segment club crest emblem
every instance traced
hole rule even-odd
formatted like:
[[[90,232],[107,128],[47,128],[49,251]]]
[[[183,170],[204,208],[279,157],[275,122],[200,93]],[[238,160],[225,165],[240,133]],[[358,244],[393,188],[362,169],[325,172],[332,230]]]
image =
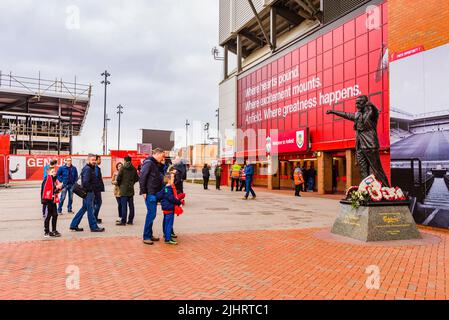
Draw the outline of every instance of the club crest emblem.
[[[265,149],[268,154],[271,153],[272,145],[271,137],[267,137],[266,140],[266,147]]]
[[[305,137],[304,130],[301,130],[296,132],[296,143],[299,149],[303,148],[305,140]]]

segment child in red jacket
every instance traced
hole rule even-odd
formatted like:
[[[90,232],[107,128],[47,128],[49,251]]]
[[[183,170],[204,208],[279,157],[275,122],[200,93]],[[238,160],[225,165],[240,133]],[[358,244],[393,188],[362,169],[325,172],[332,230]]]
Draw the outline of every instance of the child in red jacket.
[[[161,206],[164,214],[163,223],[163,229],[165,241],[166,244],[177,245],[177,241],[173,239],[173,227],[174,221],[175,211],[178,211],[178,215],[180,210],[175,208],[182,205],[176,194],[176,189],[174,186],[174,175],[169,173],[165,176],[164,181],[166,184],[160,192],[158,193],[157,198],[161,200]]]

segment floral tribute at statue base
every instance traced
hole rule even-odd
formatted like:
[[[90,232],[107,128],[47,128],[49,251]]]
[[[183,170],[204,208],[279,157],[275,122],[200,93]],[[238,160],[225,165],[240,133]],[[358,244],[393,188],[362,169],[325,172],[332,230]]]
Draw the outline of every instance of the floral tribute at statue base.
[[[382,187],[382,184],[372,175],[363,180],[361,184],[357,187],[351,187],[346,194],[346,199],[341,201],[341,210],[332,228],[332,233],[348,237],[366,242],[377,241],[420,239],[421,237],[409,208],[410,203],[405,195],[400,188]]]

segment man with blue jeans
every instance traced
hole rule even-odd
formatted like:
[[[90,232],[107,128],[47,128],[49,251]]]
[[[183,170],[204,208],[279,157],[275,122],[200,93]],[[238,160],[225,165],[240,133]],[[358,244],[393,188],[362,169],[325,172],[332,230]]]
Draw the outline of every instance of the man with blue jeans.
[[[254,169],[253,165],[249,164],[247,164],[245,168],[246,184],[246,194],[244,198],[242,199],[247,200],[251,192],[252,198],[254,200],[256,199],[256,195],[252,187],[252,183],[254,174]]]
[[[153,156],[149,157],[143,162],[139,181],[140,187],[140,194],[143,195],[147,209],[147,213],[145,223],[143,235],[143,242],[149,245],[153,245],[155,241],[159,241],[159,238],[153,237],[153,223],[157,213],[157,204],[158,200],[156,195],[163,187],[163,183],[164,175],[163,171],[165,162],[165,152],[157,147],[153,152]]]
[[[73,199],[73,187],[78,179],[78,173],[76,168],[72,164],[72,159],[69,157],[65,159],[65,164],[58,169],[56,177],[63,184],[63,188],[61,193],[60,200],[58,208],[58,214],[62,214],[62,210],[65,199],[68,193],[68,213],[73,213],[72,209]]]
[[[78,212],[73,219],[70,226],[70,230],[77,232],[81,232],[85,230],[78,227],[86,211],[88,216],[89,225],[91,232],[103,232],[106,230],[103,228],[99,228],[96,219],[94,215],[94,194],[96,179],[95,171],[96,161],[96,155],[89,155],[88,160],[86,165],[83,169],[81,173],[81,182],[83,187],[87,193],[86,199],[83,199],[83,206]]]
[[[100,169],[101,162],[101,158],[98,154],[96,157],[95,175],[94,192],[94,215],[96,219],[98,224],[102,224],[102,219],[99,219],[99,214],[102,204],[102,195],[101,193],[105,191],[105,188],[102,176],[101,167]]]

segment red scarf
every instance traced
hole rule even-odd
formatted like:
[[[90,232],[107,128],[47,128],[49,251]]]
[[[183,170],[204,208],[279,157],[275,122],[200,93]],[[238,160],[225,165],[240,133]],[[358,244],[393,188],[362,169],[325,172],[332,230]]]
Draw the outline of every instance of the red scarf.
[[[173,213],[177,215],[178,216],[182,214],[183,214],[183,209],[182,207],[178,205],[174,205],[174,210],[172,211],[163,211],[164,214],[169,214]],[[175,185],[171,185],[173,192],[175,198],[179,200],[180,200],[184,199],[185,195],[186,194],[180,194],[178,195]]]
[[[52,176],[48,175],[46,179],[45,184],[43,190],[42,199],[45,200],[53,200],[54,198],[54,187],[53,180]]]
[[[45,182],[43,190],[42,199],[45,200],[51,200],[55,203],[59,203],[59,198],[56,193],[55,195],[54,188],[53,177],[50,175],[48,175]]]

